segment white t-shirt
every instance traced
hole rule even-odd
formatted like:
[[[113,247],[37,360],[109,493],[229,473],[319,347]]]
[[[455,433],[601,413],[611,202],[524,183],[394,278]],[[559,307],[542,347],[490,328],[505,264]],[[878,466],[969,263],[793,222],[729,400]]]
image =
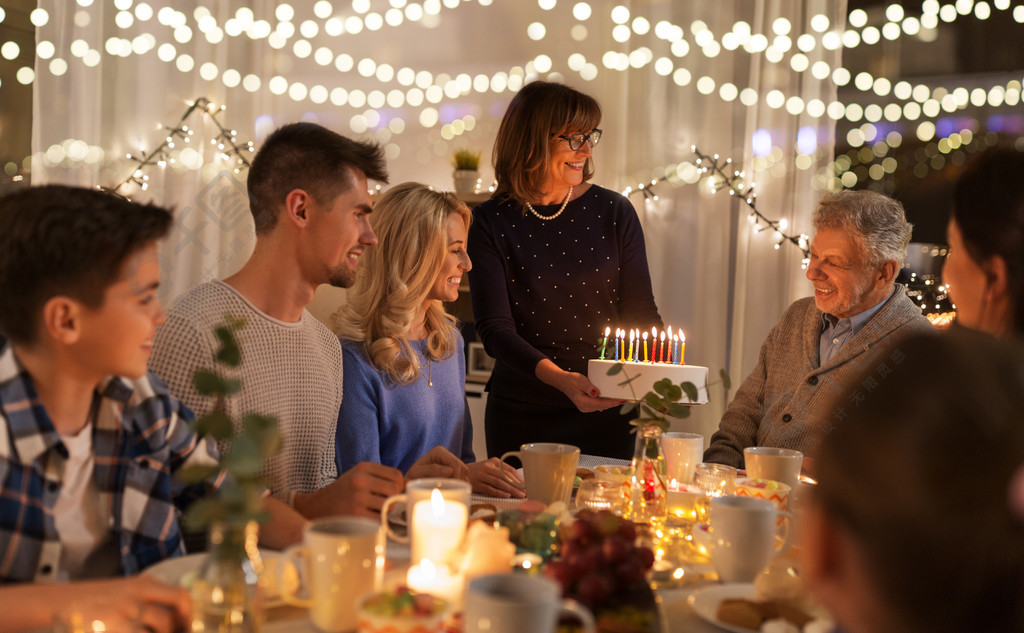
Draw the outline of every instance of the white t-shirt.
[[[65,464],[61,490],[53,510],[56,529],[62,546],[59,579],[70,580],[117,575],[120,571],[120,560],[109,528],[111,517],[109,510],[109,495],[100,495],[94,480],[94,455],[92,451],[93,424],[91,420],[77,435],[60,435],[61,439],[68,451],[69,456]]]

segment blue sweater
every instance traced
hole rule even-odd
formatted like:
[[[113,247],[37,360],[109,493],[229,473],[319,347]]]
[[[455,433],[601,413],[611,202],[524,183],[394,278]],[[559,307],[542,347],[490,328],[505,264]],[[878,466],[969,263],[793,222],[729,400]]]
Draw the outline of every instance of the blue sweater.
[[[472,445],[472,425],[465,393],[465,359],[462,336],[457,334],[456,352],[448,358],[431,362],[429,367],[423,367],[420,377],[412,383],[399,386],[390,381],[385,374],[374,367],[365,354],[362,342],[342,340],[343,358],[343,397],[338,419],[336,439],[336,457],[339,474],[346,471],[362,460],[396,467],[404,473],[418,459],[435,446],[442,445],[468,464],[475,461]],[[417,353],[420,366],[426,362],[426,339],[410,342]],[[434,387],[428,386],[428,372]]]
[[[545,222],[525,212],[519,204],[491,199],[474,208],[474,221],[469,231],[468,250],[474,266],[469,273],[475,328],[488,353],[497,360],[488,386],[491,393],[530,403],[555,407],[573,407],[571,402],[562,392],[539,381],[534,374],[537,363],[548,357],[561,368],[586,375],[588,360],[599,357],[599,341],[606,327],[651,329],[651,325],[662,326],[652,291],[642,227],[630,202],[624,196],[593,184],[583,195],[569,203],[561,217]],[[557,205],[535,207],[542,215],[551,215],[559,209]]]

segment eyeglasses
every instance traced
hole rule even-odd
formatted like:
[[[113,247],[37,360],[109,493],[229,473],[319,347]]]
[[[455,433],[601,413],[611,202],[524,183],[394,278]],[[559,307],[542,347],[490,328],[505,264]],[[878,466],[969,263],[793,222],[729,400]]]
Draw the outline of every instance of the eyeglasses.
[[[567,141],[570,149],[573,151],[577,151],[583,146],[584,142],[588,142],[591,148],[595,147],[600,141],[602,134],[602,129],[596,128],[587,134],[559,135],[556,137]]]

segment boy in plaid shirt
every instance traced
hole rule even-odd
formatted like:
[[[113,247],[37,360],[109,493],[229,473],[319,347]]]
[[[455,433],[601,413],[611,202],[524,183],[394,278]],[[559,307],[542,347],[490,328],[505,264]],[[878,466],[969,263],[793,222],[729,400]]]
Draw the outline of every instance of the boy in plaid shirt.
[[[18,604],[6,617],[29,618],[24,622],[5,622],[1,629],[48,624],[48,614],[68,599],[83,595],[114,594],[150,628],[167,631],[187,620],[189,604],[182,591],[145,579],[57,584],[53,582],[133,574],[156,562],[184,552],[176,513],[220,483],[220,478],[200,486],[185,486],[173,474],[185,466],[218,463],[214,443],[196,437],[187,424],[193,417],[146,368],[157,326],[166,317],[156,294],[160,279],[156,241],[167,234],[173,218],[165,208],[134,203],[99,191],[52,185],[21,190],[0,200],[0,331],[7,340],[0,348],[0,583],[47,583],[0,590],[0,603]],[[299,541],[303,520],[283,503],[267,500],[274,521],[264,529],[265,544],[280,546]]]

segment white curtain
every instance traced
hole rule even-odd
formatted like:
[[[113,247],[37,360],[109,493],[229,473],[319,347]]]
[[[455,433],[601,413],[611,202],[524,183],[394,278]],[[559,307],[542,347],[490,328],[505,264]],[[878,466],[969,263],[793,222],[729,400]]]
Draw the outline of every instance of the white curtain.
[[[600,99],[605,111],[603,141],[596,151],[597,183],[617,190],[673,175],[653,188],[658,201],[631,195],[644,224],[655,292],[664,319],[687,333],[687,362],[728,370],[735,383],[750,371],[764,336],[789,302],[808,293],[799,248],[787,243],[777,250],[770,231],[754,234],[747,221],[749,209],[724,191],[711,195],[705,179],[694,182],[692,146],[730,158],[758,187],[757,207],[767,218],[787,220],[790,233],[809,233],[808,216],[821,192],[812,187],[814,176],[832,157],[834,126],[829,116],[807,111],[812,99],[827,105],[834,99],[834,84],[790,63],[796,53],[837,68],[840,52],[823,48],[816,15],[828,19],[824,33],[844,28],[844,0],[725,0],[713,3],[666,1],[446,0],[337,2],[329,12],[319,13],[326,3],[233,2],[208,0],[95,2],[86,7],[65,0],[40,0],[50,19],[37,30],[37,41],[53,43],[54,55],[36,58],[32,181],[112,187],[128,179],[138,165],[124,156],[157,148],[196,97],[227,107],[216,119],[237,133],[237,144],[258,143],[277,125],[301,119],[317,121],[346,135],[379,140],[386,147],[393,182],[415,180],[451,189],[450,153],[461,146],[482,150],[487,161],[499,120],[512,93],[505,85],[538,76],[564,81]],[[183,123],[194,131],[188,143],[176,136],[163,164],[142,169],[147,189],[131,182],[121,192],[176,208],[176,228],[163,246],[166,301],[198,282],[230,274],[248,258],[254,240],[244,192],[245,170],[216,146],[220,132],[208,116],[196,111]],[[713,432],[725,404],[725,390],[712,388],[713,402],[676,427],[707,433]],[[804,126],[813,129],[817,144],[797,168],[796,133]],[[768,132],[774,151],[755,161],[752,139],[756,129]],[[784,48],[779,31],[790,41],[778,62],[770,61],[755,37]],[[802,33],[814,36],[814,48],[803,54],[796,41]],[[757,92],[749,107],[736,94],[747,87]],[[768,101],[772,90],[788,100],[782,108]],[[795,96],[805,107],[788,107]]]

